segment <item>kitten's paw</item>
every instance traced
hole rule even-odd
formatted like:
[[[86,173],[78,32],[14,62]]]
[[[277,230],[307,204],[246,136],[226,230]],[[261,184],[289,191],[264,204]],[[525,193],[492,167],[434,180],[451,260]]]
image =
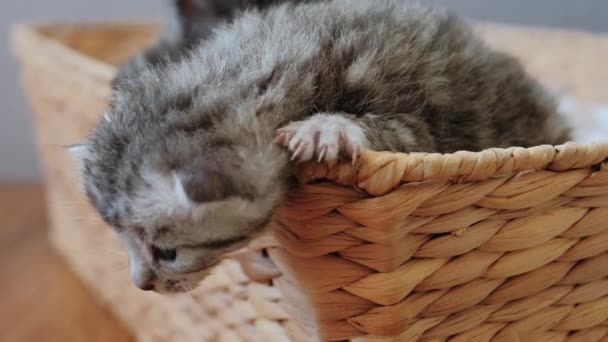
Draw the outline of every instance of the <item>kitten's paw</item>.
[[[365,134],[364,129],[354,121],[339,115],[332,115],[318,114],[302,121],[293,122],[277,131],[277,136],[275,141],[289,150],[292,154],[292,160],[296,160],[302,162],[308,161],[314,158],[319,162],[324,162],[331,165],[337,162],[339,156],[344,155],[352,159],[353,163],[361,152],[369,146]]]

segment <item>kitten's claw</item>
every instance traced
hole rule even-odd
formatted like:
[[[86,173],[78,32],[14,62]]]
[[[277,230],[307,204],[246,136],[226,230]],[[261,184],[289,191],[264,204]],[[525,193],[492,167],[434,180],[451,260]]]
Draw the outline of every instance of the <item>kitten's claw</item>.
[[[338,160],[339,156],[342,155],[352,160],[354,166],[360,152],[367,148],[368,145],[364,130],[361,126],[354,121],[340,115],[330,115],[318,114],[305,120],[292,123],[278,130],[275,142],[292,152],[292,161],[296,160],[300,162],[310,161],[314,158],[319,162],[324,162],[330,165],[335,164]]]
[[[296,144],[295,150],[292,155],[291,161],[293,161],[297,159],[300,155],[301,151],[301,145],[302,147],[301,141]]]
[[[320,150],[317,161],[319,164],[322,160],[323,161],[324,156],[327,151],[327,146],[322,146]]]

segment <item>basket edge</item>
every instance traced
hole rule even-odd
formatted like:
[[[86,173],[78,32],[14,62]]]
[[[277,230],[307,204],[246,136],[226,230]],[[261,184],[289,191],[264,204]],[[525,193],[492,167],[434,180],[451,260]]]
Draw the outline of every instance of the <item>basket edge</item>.
[[[433,153],[402,153],[367,151],[362,154],[356,163],[342,162],[332,166],[312,162],[304,164],[298,168],[297,176],[300,183],[305,184],[324,179],[343,185],[356,186],[375,196],[383,195],[405,182],[446,181],[480,181],[499,176],[522,172],[546,170],[558,172],[574,169],[582,169],[604,164],[608,162],[608,141],[585,144],[579,144],[571,142],[559,146],[544,145],[527,148],[518,147],[486,149],[480,152],[461,151],[447,154]]]

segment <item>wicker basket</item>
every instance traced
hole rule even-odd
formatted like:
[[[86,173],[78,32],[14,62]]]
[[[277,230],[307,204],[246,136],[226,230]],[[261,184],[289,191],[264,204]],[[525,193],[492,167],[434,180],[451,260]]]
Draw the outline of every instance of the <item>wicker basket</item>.
[[[451,155],[366,153],[357,166],[338,165],[330,169],[317,163],[303,166],[298,173],[303,186],[293,191],[268,230],[273,234],[258,240],[234,260],[226,260],[194,293],[169,298],[136,290],[128,278],[127,259],[112,232],[100,221],[79,192],[71,163],[61,146],[80,140],[93,126],[106,104],[115,64],[149,43],[158,29],[149,24],[107,25],[20,25],[13,32],[14,49],[21,64],[21,75],[35,118],[38,146],[45,170],[53,242],[87,284],[123,319],[141,341],[300,341],[333,340],[380,341],[607,341],[608,333],[608,144],[551,146],[489,150],[479,153],[460,152]],[[492,43],[523,58],[533,74],[568,90],[584,101],[606,100],[608,39],[598,35],[483,25],[483,31]]]

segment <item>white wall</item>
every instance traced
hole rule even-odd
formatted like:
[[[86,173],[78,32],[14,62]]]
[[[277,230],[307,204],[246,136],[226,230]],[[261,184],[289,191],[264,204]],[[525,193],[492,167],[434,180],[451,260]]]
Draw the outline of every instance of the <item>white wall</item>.
[[[16,69],[8,49],[8,30],[10,23],[26,18],[66,20],[78,20],[123,17],[161,16],[163,12],[162,0],[2,0],[0,4],[0,78],[0,181],[26,181],[38,179],[36,157],[32,144],[27,109],[16,83]],[[608,0],[473,0],[428,0],[427,3],[439,4],[452,7],[466,15],[485,20],[493,20],[538,25],[580,28],[601,31],[608,31]]]

